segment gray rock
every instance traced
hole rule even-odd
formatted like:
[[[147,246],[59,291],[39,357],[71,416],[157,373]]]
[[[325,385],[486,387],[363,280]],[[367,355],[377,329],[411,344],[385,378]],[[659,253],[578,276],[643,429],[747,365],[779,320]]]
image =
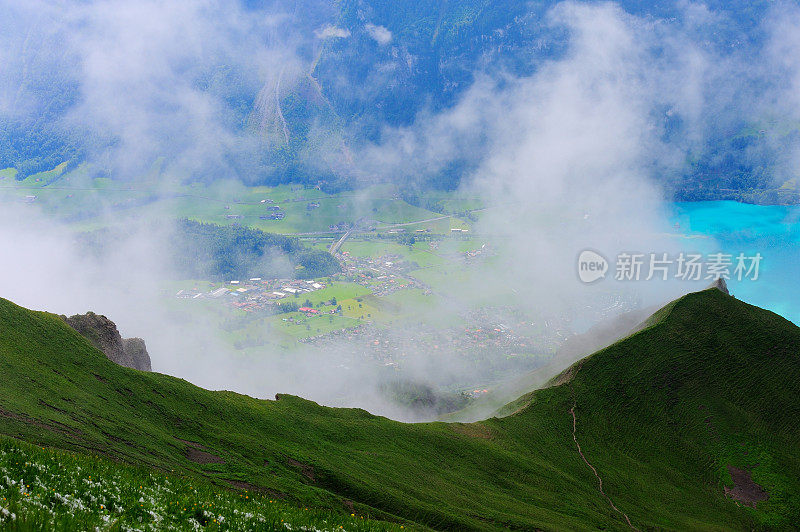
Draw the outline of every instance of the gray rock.
[[[123,366],[144,371],[151,371],[151,361],[143,339],[137,338],[123,339],[120,334],[114,322],[104,316],[89,312],[83,315],[75,315],[70,317],[62,316],[68,325],[90,341],[94,346],[100,350],[112,361]]]
[[[711,288],[716,288],[728,295],[730,295],[727,285],[727,284],[724,278],[720,278],[716,280],[708,287]]]

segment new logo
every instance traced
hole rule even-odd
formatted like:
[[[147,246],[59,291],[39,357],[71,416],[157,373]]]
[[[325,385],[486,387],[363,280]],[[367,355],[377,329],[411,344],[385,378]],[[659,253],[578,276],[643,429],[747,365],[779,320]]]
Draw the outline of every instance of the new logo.
[[[592,283],[604,277],[607,272],[609,267],[608,262],[603,256],[596,252],[591,250],[583,250],[578,257],[578,275],[581,281],[585,283]]]

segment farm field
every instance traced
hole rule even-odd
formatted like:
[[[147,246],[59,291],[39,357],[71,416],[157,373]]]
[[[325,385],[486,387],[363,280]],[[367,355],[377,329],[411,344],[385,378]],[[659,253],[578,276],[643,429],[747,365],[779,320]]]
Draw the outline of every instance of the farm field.
[[[91,177],[91,169],[85,165],[70,170],[65,163],[49,171],[32,175],[21,181],[14,180],[15,169],[0,169],[0,197],[38,205],[55,218],[88,227],[119,222],[130,216],[148,219],[176,217],[217,224],[236,223],[274,233],[289,234],[342,232],[341,228],[364,220],[380,231],[388,230],[398,224],[408,224],[410,232],[418,229],[444,234],[454,227],[469,229],[469,223],[448,214],[455,211],[434,212],[402,201],[392,186],[377,185],[356,191],[328,194],[313,187],[296,185],[264,186],[246,186],[237,181],[221,179],[209,185],[199,183],[185,184],[160,178],[156,167],[151,178],[134,183]]]

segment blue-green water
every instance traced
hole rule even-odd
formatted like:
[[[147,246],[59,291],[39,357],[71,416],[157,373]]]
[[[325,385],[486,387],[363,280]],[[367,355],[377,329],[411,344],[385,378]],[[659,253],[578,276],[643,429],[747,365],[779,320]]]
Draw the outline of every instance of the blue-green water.
[[[776,312],[800,325],[800,206],[763,206],[743,204],[730,201],[707,202],[677,203],[673,206],[672,223],[676,232],[689,236],[706,236],[711,238],[686,239],[687,245],[703,252],[719,251],[736,256],[740,253],[752,255],[758,252],[763,256],[758,280],[729,281],[729,287],[732,293],[744,301]]]

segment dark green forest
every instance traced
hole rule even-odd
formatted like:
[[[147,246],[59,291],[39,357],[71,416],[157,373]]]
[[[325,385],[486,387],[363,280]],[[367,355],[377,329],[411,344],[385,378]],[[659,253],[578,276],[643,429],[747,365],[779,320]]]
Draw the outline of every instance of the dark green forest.
[[[298,239],[238,226],[222,226],[183,219],[177,222],[176,230],[172,237],[176,265],[181,275],[187,278],[222,280],[244,279],[255,276],[267,278],[280,277],[313,278],[330,275],[338,272],[340,268],[335,258],[328,252],[305,247]]]

